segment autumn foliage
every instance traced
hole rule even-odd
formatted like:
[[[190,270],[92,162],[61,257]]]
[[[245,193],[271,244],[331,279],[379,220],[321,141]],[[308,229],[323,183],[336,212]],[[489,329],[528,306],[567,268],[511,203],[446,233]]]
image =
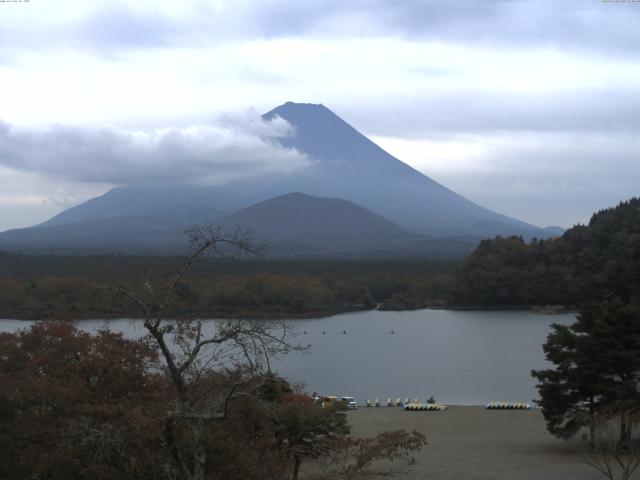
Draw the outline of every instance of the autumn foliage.
[[[188,479],[191,472],[179,473],[171,448],[187,456],[195,439],[189,422],[175,422],[176,394],[166,369],[148,340],[129,340],[119,334],[103,331],[90,335],[65,322],[43,322],[21,332],[0,334],[0,479]],[[230,397],[229,392],[243,392],[230,402],[224,416],[214,419],[202,418],[206,458],[204,479],[296,479],[301,466],[309,464],[309,472],[324,459],[330,459],[337,474],[349,473],[348,478],[359,478],[353,473],[367,471],[379,460],[399,459],[425,443],[419,434],[394,433],[367,440],[351,439],[345,414],[339,409],[323,408],[302,392],[274,374],[247,377],[243,371],[230,370],[201,370],[196,391],[208,393],[202,400]],[[166,439],[167,419],[173,419],[172,445]],[[346,452],[352,452],[356,463],[344,457]]]
[[[0,334],[0,477],[5,478],[142,478],[158,473],[160,449],[157,417],[161,414],[160,407],[166,405],[166,384],[160,372],[157,354],[143,342],[124,339],[121,335],[104,331],[93,336],[79,331],[68,323],[51,322],[37,324],[16,334]]]

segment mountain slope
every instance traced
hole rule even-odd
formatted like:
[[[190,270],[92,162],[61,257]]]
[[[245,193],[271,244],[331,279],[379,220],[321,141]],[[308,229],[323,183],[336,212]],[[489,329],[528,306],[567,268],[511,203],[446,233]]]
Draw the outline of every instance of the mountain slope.
[[[185,251],[187,243],[187,237],[184,232],[192,223],[201,223],[206,218],[210,224],[225,213],[211,208],[201,208],[185,210],[176,207],[163,213],[157,212],[89,219],[73,223],[53,224],[42,224],[36,227],[11,230],[0,234],[0,248],[25,252],[50,252],[71,253],[80,251],[86,253],[118,252],[135,253],[173,253]]]
[[[265,114],[265,118],[282,117],[296,127],[296,135],[278,140],[285,146],[295,148],[318,160],[313,167],[300,174],[296,180],[301,191],[315,195],[342,198],[353,201],[403,226],[422,233],[438,236],[456,236],[467,235],[487,237],[515,234],[527,236],[547,237],[543,229],[491,211],[477,205],[436,182],[389,154],[322,105],[302,104],[288,102]]]
[[[210,210],[233,212],[263,201],[292,192],[299,192],[318,197],[340,199],[355,203],[410,231],[434,237],[460,237],[481,238],[512,235],[547,238],[551,232],[483,208],[441,185],[387,153],[322,105],[299,104],[289,102],[265,114],[265,118],[283,117],[295,127],[295,135],[278,139],[283,146],[296,149],[307,154],[313,161],[309,167],[287,174],[274,174],[240,180],[221,186],[201,186],[173,184],[117,187],[103,195],[61,213],[36,228],[0,234],[0,245],[6,245],[9,238],[14,244],[24,238],[27,243],[39,235],[41,245],[45,245],[48,237],[43,233],[35,234],[31,230],[60,226],[55,236],[57,243],[64,244],[64,225],[68,226],[69,237],[77,237],[82,228],[98,228],[95,222],[116,218],[138,218],[130,221],[145,223],[144,219],[181,218],[188,212],[190,223],[211,223]],[[107,244],[110,238],[126,237],[131,234],[121,223],[110,220],[112,227],[105,232],[103,243]]]
[[[478,238],[441,239],[415,234],[356,204],[345,200],[313,197],[302,193],[293,193],[260,202],[226,216],[210,209],[206,222],[223,228],[226,232],[249,231],[254,239],[267,247],[266,257],[275,258],[384,258],[413,257],[447,259],[461,258],[471,252],[478,242]],[[193,222],[188,222],[189,215],[179,219],[168,215],[160,216],[147,214],[95,219],[70,224],[44,225],[34,228],[13,230],[0,235],[0,248],[29,253],[138,253],[171,254],[183,253],[188,240],[185,231]]]

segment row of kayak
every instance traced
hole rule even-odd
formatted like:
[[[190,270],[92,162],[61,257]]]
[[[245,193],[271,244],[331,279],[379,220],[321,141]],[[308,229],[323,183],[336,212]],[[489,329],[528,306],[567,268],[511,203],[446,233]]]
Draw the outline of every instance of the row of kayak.
[[[505,410],[529,410],[533,407],[529,404],[521,402],[492,402],[486,405],[486,409]],[[442,411],[448,408],[446,405],[437,403],[423,403],[413,402],[405,405],[403,409],[414,411]]]
[[[395,401],[390,398],[386,400],[385,406],[390,407],[395,406],[404,407],[411,403],[420,403],[417,397],[412,402],[408,397],[404,400],[398,397]],[[373,407],[371,406],[380,407],[384,405],[376,398],[373,403],[370,399],[366,399],[365,405],[368,407]],[[435,403],[435,401],[428,400],[427,403]]]
[[[404,410],[413,411],[442,411],[447,410],[447,406],[443,404],[433,403],[410,403],[404,406]]]
[[[390,399],[387,399],[386,406],[397,406],[402,407],[406,410],[417,411],[440,411],[448,409],[446,405],[429,401],[426,403],[419,402],[418,399],[411,401],[407,399],[403,402],[399,397],[395,402]],[[520,402],[493,401],[486,405],[486,409],[495,410],[529,410],[533,408],[531,404]],[[373,406],[378,407],[382,406],[381,402],[377,399],[373,402],[367,399],[365,404],[368,408]]]
[[[494,401],[486,405],[486,409],[507,410],[528,410],[532,408],[531,404],[520,402],[513,402],[515,403],[507,402],[498,402]]]

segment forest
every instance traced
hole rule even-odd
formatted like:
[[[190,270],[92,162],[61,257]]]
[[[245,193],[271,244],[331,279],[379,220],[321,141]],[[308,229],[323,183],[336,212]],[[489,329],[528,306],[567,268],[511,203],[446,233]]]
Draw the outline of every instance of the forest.
[[[476,305],[496,307],[508,306],[559,305],[574,307],[587,302],[599,300],[610,288],[623,298],[629,298],[640,285],[640,199],[634,198],[615,207],[600,211],[594,214],[587,225],[578,225],[568,230],[559,238],[548,240],[533,240],[527,243],[521,237],[499,238],[483,241],[473,253],[457,268],[451,285],[452,289],[448,301],[453,305]]]
[[[454,264],[449,262],[431,261],[284,260],[280,261],[247,257],[233,260],[207,258],[194,265],[192,273],[181,285],[181,294],[193,312],[205,317],[231,316],[249,318],[322,316],[340,312],[375,308],[378,304],[414,307],[410,299],[419,298],[422,306],[422,292],[428,292],[430,304],[443,303],[444,288]],[[131,304],[126,302],[113,303],[100,287],[107,285],[120,284],[135,287],[147,281],[161,284],[181,264],[182,257],[156,257],[105,255],[99,256],[32,256],[3,253],[0,258],[0,316],[7,318],[37,319],[42,318],[77,319],[105,316],[130,316],[133,312]]]
[[[369,309],[462,308],[529,308],[546,305],[574,308],[583,303],[599,299],[612,284],[624,297],[640,286],[640,199],[634,198],[617,206],[595,213],[587,225],[577,225],[555,239],[525,241],[522,237],[497,238],[482,241],[473,253],[461,262],[417,260],[270,260],[251,255],[235,259],[206,258],[194,265],[191,275],[180,284],[180,296],[193,312],[201,317],[275,318],[323,316],[345,311]],[[135,310],[129,301],[113,302],[101,287],[116,284],[137,288],[145,283],[160,284],[179,266],[183,257],[104,255],[82,256],[0,254],[0,316],[7,318],[37,319],[42,318],[77,319],[110,316],[131,316]]]

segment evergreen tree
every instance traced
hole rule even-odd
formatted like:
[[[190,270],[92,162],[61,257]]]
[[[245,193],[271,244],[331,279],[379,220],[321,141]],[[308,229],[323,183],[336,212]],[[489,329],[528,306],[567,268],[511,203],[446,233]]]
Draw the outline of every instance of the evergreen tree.
[[[593,442],[597,423],[604,419],[618,418],[620,422],[620,441],[624,444],[630,439],[631,419],[640,409],[640,304],[637,300],[625,302],[616,297],[611,297],[599,303],[581,308],[576,322],[570,326],[555,325],[544,346],[547,359],[555,365],[554,369],[533,371],[532,375],[540,382],[537,386],[541,397],[540,402],[550,433],[562,438],[571,437],[583,427],[589,426]]]

